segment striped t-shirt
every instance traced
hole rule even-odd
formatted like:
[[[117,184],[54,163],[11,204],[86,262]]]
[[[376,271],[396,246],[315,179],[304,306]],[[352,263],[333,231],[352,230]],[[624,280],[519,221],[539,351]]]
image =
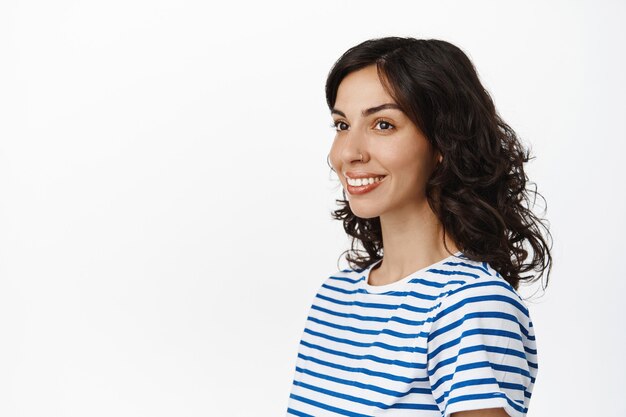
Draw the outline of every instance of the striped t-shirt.
[[[364,269],[339,271],[326,279],[313,301],[300,343],[287,414],[298,416],[327,416],[446,417],[457,411],[502,407],[510,416],[519,417],[526,415],[537,371],[537,354],[533,327],[527,307],[516,291],[488,263],[472,261],[459,252],[388,285],[373,286],[368,283],[369,272],[381,259]]]

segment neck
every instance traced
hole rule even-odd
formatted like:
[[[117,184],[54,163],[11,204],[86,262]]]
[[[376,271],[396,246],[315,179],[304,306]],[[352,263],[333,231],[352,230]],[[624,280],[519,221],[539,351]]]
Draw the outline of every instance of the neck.
[[[443,226],[430,208],[426,200],[417,204],[404,206],[401,212],[386,213],[380,216],[384,250],[383,259],[379,265],[377,274],[379,282],[372,283],[376,285],[382,285],[396,281],[414,272],[439,261],[457,252],[458,248],[447,233],[446,238],[447,251],[443,241]]]

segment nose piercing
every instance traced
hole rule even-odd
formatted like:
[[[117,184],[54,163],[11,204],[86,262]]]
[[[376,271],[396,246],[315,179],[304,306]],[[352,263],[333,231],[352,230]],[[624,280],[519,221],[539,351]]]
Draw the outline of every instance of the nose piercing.
[[[360,154],[360,160],[362,163],[362,154]]]

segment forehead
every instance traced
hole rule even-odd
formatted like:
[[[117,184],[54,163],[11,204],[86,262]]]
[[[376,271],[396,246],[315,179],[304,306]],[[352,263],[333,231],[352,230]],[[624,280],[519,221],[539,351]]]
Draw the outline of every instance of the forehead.
[[[371,65],[348,74],[341,82],[338,88],[335,104],[336,108],[344,110],[357,110],[378,105],[382,103],[396,103],[385,89],[380,79],[375,65]]]

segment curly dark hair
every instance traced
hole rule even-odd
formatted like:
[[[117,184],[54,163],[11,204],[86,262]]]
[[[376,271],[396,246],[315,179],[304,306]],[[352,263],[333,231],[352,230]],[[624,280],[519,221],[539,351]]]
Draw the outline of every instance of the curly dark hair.
[[[325,88],[328,107],[333,110],[341,80],[352,72],[375,63],[382,84],[401,109],[425,135],[433,147],[441,152],[443,159],[436,167],[426,185],[426,195],[429,205],[443,225],[445,246],[447,232],[468,259],[488,263],[517,290],[520,282],[530,283],[539,280],[547,269],[544,290],[547,286],[552,264],[552,236],[544,221],[535,215],[530,204],[530,194],[544,199],[537,191],[528,189],[523,164],[532,159],[511,127],[501,119],[489,94],[483,86],[471,61],[460,48],[444,40],[385,37],[365,41],[349,49],[335,62],[328,75]],[[343,251],[352,269],[363,268],[382,258],[383,245],[380,218],[359,218],[352,212],[343,189],[343,198],[335,201],[342,207],[332,212],[332,218],[343,221],[344,230],[352,239],[351,249]],[[521,276],[530,270],[538,271],[537,275]],[[361,255],[357,247],[359,242],[367,254]]]

